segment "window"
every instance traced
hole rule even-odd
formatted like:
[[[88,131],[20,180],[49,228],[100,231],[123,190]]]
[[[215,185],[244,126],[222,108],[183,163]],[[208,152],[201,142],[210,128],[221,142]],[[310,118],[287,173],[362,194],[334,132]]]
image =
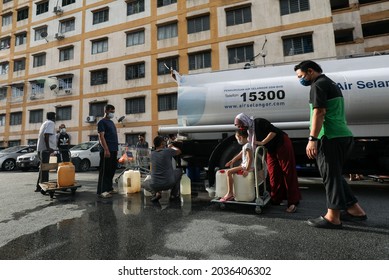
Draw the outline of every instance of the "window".
[[[168,58],[158,59],[158,75],[161,75],[170,74],[170,68],[172,68],[178,71],[179,73],[179,68],[178,57],[170,57]],[[166,68],[165,65],[169,67],[169,69]]]
[[[12,24],[12,13],[7,13],[9,14],[3,14],[2,17],[2,25],[3,27],[8,25]]]
[[[284,56],[291,56],[299,54],[309,53],[313,52],[313,46],[312,35],[302,35],[304,36],[300,36],[289,38],[283,38],[283,44]]]
[[[39,81],[35,81],[31,82],[31,97],[35,96],[36,95],[40,95],[44,93],[44,80],[43,82]]]
[[[0,75],[4,75],[8,74],[9,66],[9,62],[3,62],[1,63],[0,64]]]
[[[172,93],[174,94],[168,94],[158,95],[158,112],[163,111],[176,110],[177,108],[177,93]]]
[[[44,66],[46,63],[46,53],[43,53],[39,54],[33,55],[33,65],[34,69],[36,67]]]
[[[251,6],[245,6],[247,7],[242,7],[231,9],[226,10],[226,24],[227,26],[231,26],[245,23],[250,22],[252,21],[251,10]]]
[[[178,36],[177,31],[177,22],[174,22],[174,23],[158,26],[158,40],[166,39],[176,37]]]
[[[108,50],[108,38],[103,38],[105,39],[101,39],[93,41],[92,42],[92,54],[102,53],[103,52],[107,52]]]
[[[144,0],[130,0],[132,1],[127,1],[127,15],[131,15],[143,12],[145,11],[145,7]]]
[[[65,75],[64,77],[58,78],[59,85],[59,89],[61,90],[68,89],[72,89],[72,82],[73,78],[70,76],[66,77]]]
[[[8,143],[8,147],[12,147],[19,146],[21,145],[21,141],[19,140],[9,140]]]
[[[248,62],[254,57],[253,45],[251,44],[249,45],[238,46],[232,47],[228,47],[228,63],[231,64],[235,64],[239,63]]]
[[[137,142],[139,141],[138,139],[139,133],[132,133],[130,134],[125,134],[125,141],[126,141],[125,143],[130,147],[135,147]]]
[[[103,117],[105,112],[104,113],[104,108],[107,104],[107,102],[94,102],[89,104],[89,109],[90,115],[97,117]]]
[[[348,8],[349,6],[349,0],[330,0],[331,10],[335,10],[339,9]]]
[[[68,47],[67,47],[59,49],[59,60],[60,62],[64,61],[71,60],[74,58],[74,46],[70,46]]]
[[[10,114],[10,125],[21,125],[22,123],[22,112],[14,112]]]
[[[91,71],[91,85],[96,85],[107,84],[108,80],[108,69],[101,69],[97,70]]]
[[[5,114],[0,114],[0,126],[5,126]]]
[[[36,15],[38,15],[48,12],[49,5],[49,1],[45,1],[43,2],[37,3],[36,10]]]
[[[189,64],[189,70],[193,70],[211,67],[211,51],[203,51],[205,52],[201,52],[192,54],[188,54]]]
[[[3,0],[3,4],[13,1],[14,0]]]
[[[37,146],[37,139],[28,139],[27,141],[27,145],[32,146]]]
[[[40,109],[36,110],[31,110],[30,113],[29,119],[29,123],[42,123],[43,121],[43,109]]]
[[[202,15],[204,16],[200,16],[188,19],[187,22],[187,29],[188,34],[190,34],[203,31],[210,30],[210,16],[208,15]]]
[[[384,36],[388,34],[389,32],[389,20],[383,20],[381,21],[371,22],[363,24],[362,25],[363,36],[365,37],[374,36],[380,36],[380,35]]]
[[[293,13],[297,13],[303,11],[308,11],[310,8],[309,4],[309,0],[280,0],[280,5],[281,15],[285,15]]]
[[[10,38],[8,35],[7,37],[1,38],[0,41],[0,50],[7,49],[11,48],[10,47]]]
[[[145,34],[144,30],[138,30],[140,31],[135,31],[127,33],[127,37],[126,44],[127,47],[137,45],[141,45],[145,43]]]
[[[20,59],[14,60],[14,69],[13,71],[15,72],[25,70],[25,58]]]
[[[145,62],[143,62],[139,63],[126,65],[126,80],[136,79],[145,77]]]
[[[26,44],[27,38],[27,32],[23,32],[21,33],[15,34],[15,46],[17,46],[21,45]]]
[[[63,33],[69,32],[75,30],[75,20],[76,19],[72,18],[60,22],[60,32]]]
[[[93,24],[97,24],[108,21],[109,19],[109,10],[107,7],[106,9],[93,12]]]
[[[47,34],[47,26],[43,26],[43,27],[36,28],[35,31],[35,35],[34,40],[36,41],[44,39],[44,37],[42,37],[42,33]]]
[[[59,107],[56,107],[56,120],[58,121],[67,120],[71,120],[72,112],[72,106],[63,106]]]
[[[23,84],[20,84],[16,85],[12,85],[12,89],[11,93],[12,99],[17,99],[23,97],[24,91],[24,86]]]
[[[62,0],[62,6],[66,6],[72,4],[76,2],[76,0]]]
[[[135,97],[137,98],[132,98],[126,99],[126,114],[132,114],[145,113],[145,97]]]
[[[1,87],[0,90],[0,100],[3,100],[7,98],[7,88],[5,87]]]
[[[17,21],[20,21],[28,18],[28,11],[29,11],[28,7],[24,8],[23,8],[17,11]]]
[[[346,29],[344,30],[337,30],[334,32],[335,38],[335,42],[336,44],[345,43],[353,42],[354,41],[353,34],[353,29]]]
[[[366,4],[371,3],[380,2],[383,0],[359,0],[359,3],[362,4]]]
[[[168,5],[172,4],[177,3],[177,0],[157,0],[157,7],[167,6]]]

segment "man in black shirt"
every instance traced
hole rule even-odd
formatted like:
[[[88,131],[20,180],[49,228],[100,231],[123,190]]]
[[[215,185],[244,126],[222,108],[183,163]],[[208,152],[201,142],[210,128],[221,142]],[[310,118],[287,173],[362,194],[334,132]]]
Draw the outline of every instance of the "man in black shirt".
[[[58,162],[70,162],[69,150],[70,146],[70,137],[68,133],[66,132],[66,128],[65,124],[61,124],[59,127],[59,131],[57,135],[57,145],[59,152],[59,158]]]

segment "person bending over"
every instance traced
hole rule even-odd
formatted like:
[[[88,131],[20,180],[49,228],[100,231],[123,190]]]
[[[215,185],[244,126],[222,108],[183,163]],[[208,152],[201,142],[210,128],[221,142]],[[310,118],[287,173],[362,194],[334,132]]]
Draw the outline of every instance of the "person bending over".
[[[153,195],[151,201],[158,201],[161,197],[161,193],[163,190],[167,190],[171,189],[171,193],[170,200],[174,200],[179,198],[180,192],[180,182],[182,174],[182,169],[178,168],[174,169],[172,165],[172,158],[180,154],[181,154],[181,150],[173,145],[166,147],[166,143],[165,138],[161,136],[156,136],[153,141],[155,149],[151,153],[151,179],[146,181],[142,183],[142,187],[151,192]]]

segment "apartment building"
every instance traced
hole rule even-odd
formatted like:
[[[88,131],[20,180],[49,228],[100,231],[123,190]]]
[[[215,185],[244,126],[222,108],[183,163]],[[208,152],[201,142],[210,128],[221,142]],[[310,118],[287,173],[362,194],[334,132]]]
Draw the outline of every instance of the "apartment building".
[[[135,144],[138,133],[145,133],[147,141],[151,143],[161,125],[173,125],[177,123],[177,86],[165,65],[185,74],[240,68],[250,65],[262,66],[296,61],[373,53],[378,54],[389,51],[389,1],[377,0],[132,0],[0,0],[1,21],[0,34],[0,146],[6,147],[22,144],[36,144],[39,128],[48,111],[56,111],[58,124],[65,123],[74,143],[97,139],[96,122],[104,115],[103,107],[109,103],[116,107],[116,119],[120,143]]]

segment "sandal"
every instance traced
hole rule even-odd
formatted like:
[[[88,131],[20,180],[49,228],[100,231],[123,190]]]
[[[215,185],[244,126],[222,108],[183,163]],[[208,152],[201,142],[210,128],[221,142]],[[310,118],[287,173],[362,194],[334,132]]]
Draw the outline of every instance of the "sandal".
[[[218,201],[223,202],[230,201],[234,200],[234,196],[232,195],[230,196],[225,196],[223,197]]]
[[[286,210],[287,213],[295,213],[297,210],[297,206],[293,204],[291,204]]]
[[[152,196],[151,201],[152,202],[156,202],[160,200],[162,196],[160,192],[156,192],[155,195]]]

